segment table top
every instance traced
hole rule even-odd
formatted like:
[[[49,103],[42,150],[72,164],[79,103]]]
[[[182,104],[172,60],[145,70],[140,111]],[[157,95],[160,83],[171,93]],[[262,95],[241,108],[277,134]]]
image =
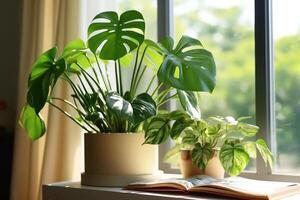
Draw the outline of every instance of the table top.
[[[76,200],[97,200],[101,199],[118,200],[133,200],[131,199],[140,200],[176,200],[180,199],[187,200],[228,200],[228,198],[219,197],[208,195],[195,195],[179,193],[175,194],[173,193],[143,192],[139,191],[123,190],[122,188],[112,187],[100,187],[84,186],[79,182],[60,182],[56,183],[43,185],[43,200],[65,200],[69,199]]]
[[[146,192],[126,190],[116,187],[99,187],[85,186],[78,182],[61,182],[50,184],[43,185],[43,200],[66,200],[70,199],[75,200],[97,200],[101,199],[118,200],[133,200],[131,199],[140,200],[179,200],[177,199],[190,200],[231,200],[234,198],[228,198],[202,194],[190,194],[176,193],[178,194],[170,193]],[[300,200],[300,194],[292,196],[284,199],[285,200]]]

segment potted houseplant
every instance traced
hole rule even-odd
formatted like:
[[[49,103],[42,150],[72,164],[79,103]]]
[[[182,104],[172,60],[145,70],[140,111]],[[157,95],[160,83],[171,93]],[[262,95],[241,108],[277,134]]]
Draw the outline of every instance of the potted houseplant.
[[[246,167],[250,158],[256,158],[256,149],[259,151],[264,161],[272,167],[273,158],[271,153],[264,140],[260,139],[253,141],[249,140],[255,136],[259,128],[256,126],[243,122],[249,117],[241,117],[236,120],[232,117],[211,117],[206,120],[198,120],[192,118],[184,112],[178,111],[156,115],[148,122],[146,129],[146,137],[150,139],[145,142],[151,144],[157,144],[163,142],[166,138],[170,137],[176,141],[176,145],[166,154],[165,159],[169,160],[172,156],[180,154],[180,165],[183,176],[187,178],[197,174],[203,174],[211,176],[218,179],[224,178],[224,170],[228,175],[233,176],[239,175]],[[158,141],[154,136],[165,139]],[[163,120],[169,123],[167,124],[159,123]],[[164,128],[164,133],[157,131]],[[173,121],[172,125],[168,124]]]
[[[192,91],[201,91],[212,92],[215,85],[215,64],[212,54],[204,48],[198,40],[184,35],[174,48],[174,40],[168,36],[158,44],[144,38],[145,24],[142,14],[134,10],[124,12],[120,16],[112,11],[104,12],[97,15],[88,28],[88,39],[86,43],[79,39],[73,41],[66,45],[61,55],[57,54],[56,46],[42,54],[33,65],[28,81],[27,101],[23,109],[20,119],[20,123],[26,130],[30,138],[35,140],[43,136],[46,131],[45,125],[40,113],[46,103],[60,111],[77,124],[86,132],[85,137],[85,171],[82,175],[82,183],[87,185],[110,186],[119,186],[151,176],[158,171],[157,146],[153,145],[141,145],[145,139],[142,130],[142,124],[148,119],[156,115],[159,106],[173,98],[179,97],[185,111],[198,119],[200,114],[195,95]],[[73,92],[69,100],[53,96],[52,92],[58,80],[65,81],[71,88]],[[128,65],[133,66],[131,78],[123,77],[122,68]],[[64,103],[76,111],[76,115],[69,113],[57,105],[57,101]],[[146,87],[141,87],[141,81],[149,71],[152,68],[151,79]],[[114,84],[108,74],[109,67],[114,69]],[[161,83],[155,87],[152,86],[158,79]],[[124,87],[124,82],[131,83],[128,87]],[[169,95],[175,90],[175,94]]]

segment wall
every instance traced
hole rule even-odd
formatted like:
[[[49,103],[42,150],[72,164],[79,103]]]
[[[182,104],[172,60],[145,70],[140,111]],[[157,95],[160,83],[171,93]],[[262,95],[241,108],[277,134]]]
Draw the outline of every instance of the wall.
[[[19,56],[21,21],[21,10],[22,0],[5,0],[1,1],[0,24],[0,150],[0,178],[0,199],[9,199],[11,172],[11,167],[13,151],[13,130],[16,123],[16,112],[17,90],[17,82],[19,63]]]
[[[0,24],[0,85],[0,125],[8,128],[13,130],[16,120],[16,108],[17,86],[17,82],[19,62],[19,53],[21,22],[21,4],[22,0],[8,0],[4,1],[1,1]]]

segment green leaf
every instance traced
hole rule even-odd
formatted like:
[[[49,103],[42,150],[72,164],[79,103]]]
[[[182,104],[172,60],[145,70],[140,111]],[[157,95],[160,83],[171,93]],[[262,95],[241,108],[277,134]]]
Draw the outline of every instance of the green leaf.
[[[231,176],[236,176],[238,175],[244,170],[248,163],[250,158],[248,154],[245,150],[242,144],[241,144],[237,142],[230,142],[226,141],[224,145],[222,147],[219,153],[219,158],[226,172],[227,173]]]
[[[191,129],[192,130],[186,130],[184,131],[184,135],[182,139],[182,143],[187,144],[193,145],[198,142],[198,137],[195,130]]]
[[[151,117],[156,115],[156,104],[155,102],[150,95],[146,93],[141,93],[143,94],[140,94],[133,100],[131,104],[133,109],[133,118],[134,124],[137,124]]]
[[[190,118],[190,116],[185,112],[181,110],[174,110],[176,111],[168,112],[166,115],[166,117],[171,120],[177,120],[181,118]]]
[[[256,153],[256,143],[251,141],[247,141],[249,142],[245,142],[243,145],[243,146],[245,150],[251,158],[256,158],[257,154]]]
[[[263,139],[258,139],[256,142],[256,146],[262,157],[266,165],[266,167],[268,163],[271,168],[273,167],[273,162],[274,160],[271,152],[268,147],[266,143]]]
[[[106,101],[108,108],[112,110],[115,113],[122,119],[129,119],[132,117],[133,113],[133,109],[130,103],[124,99],[116,92],[109,92],[106,97]]]
[[[205,169],[207,165],[209,160],[211,159],[213,152],[212,145],[210,143],[206,143],[203,145],[199,144],[201,143],[196,143],[194,149],[192,151],[192,159],[194,163],[198,167],[201,169]]]
[[[35,109],[36,113],[39,113],[44,106],[48,97],[51,86],[53,88],[57,80],[63,73],[65,69],[65,63],[64,59],[55,60],[55,56],[58,48],[52,48],[41,55],[33,66],[28,81],[27,102],[31,107]]]
[[[62,56],[67,62],[73,58],[77,59],[76,58],[77,54],[83,54],[85,49],[87,49],[83,40],[79,39],[76,39],[68,43],[65,47],[63,51]]]
[[[46,130],[44,122],[40,115],[36,114],[35,109],[29,106],[30,105],[25,105],[23,108],[20,118],[20,123],[23,128],[25,128],[26,131],[29,137],[33,140],[35,140],[43,136]]]
[[[220,133],[222,127],[221,124],[216,124],[214,125],[209,125],[207,128],[207,134],[211,136],[214,136],[218,134],[219,133]]]
[[[104,12],[97,15],[89,26],[88,29],[88,45],[92,52],[96,54],[97,53],[101,59],[108,60],[116,60],[122,57],[136,48],[144,41],[145,23],[142,15],[139,11],[131,10],[125,12],[119,17],[117,13],[112,11]]]
[[[194,92],[189,91],[185,91],[181,90],[178,89],[177,91],[180,102],[183,108],[192,118],[197,120],[201,119],[201,113],[200,109],[198,105],[198,101],[197,97]]]
[[[131,64],[134,57],[132,53],[129,53],[127,54],[121,58],[120,57],[120,62],[121,66],[125,68],[130,66],[130,64]]]
[[[184,146],[184,144],[178,144],[176,145],[170,149],[168,151],[165,155],[164,157],[164,161],[166,161],[170,159],[180,152],[181,150]]]
[[[158,79],[166,84],[182,90],[189,91],[203,91],[212,92],[215,86],[216,67],[213,56],[210,52],[203,48],[202,47],[200,41],[193,38],[187,36],[183,36],[180,40],[175,48],[173,48],[174,42],[172,38],[168,37],[163,40],[160,45],[160,51],[164,52],[165,58],[159,69],[158,74]]]
[[[147,125],[147,126],[145,129],[145,139],[144,144],[160,144],[166,141],[166,140],[169,136],[170,132],[169,120],[163,117],[156,116],[151,119],[151,120]]]
[[[238,128],[241,133],[245,136],[247,137],[251,137],[255,136],[259,129],[259,127],[254,125],[249,124],[241,122],[238,123]]]
[[[155,73],[157,73],[159,69],[159,67],[162,63],[163,62],[163,58],[162,54],[161,54],[156,50],[152,48],[151,49],[150,43],[154,43],[154,42],[147,39],[144,42],[148,48],[147,49],[143,62],[146,66],[150,67]],[[142,51],[142,49],[139,50]]]
[[[184,130],[191,125],[194,121],[189,119],[183,118],[179,118],[181,119],[176,120],[172,126],[170,133],[171,138],[173,139],[177,139]]]
[[[71,73],[76,73],[78,74],[82,72],[82,68],[81,70],[76,64],[80,65],[83,69],[88,69],[95,61],[94,55],[88,50],[84,42],[80,39],[77,39],[70,42],[66,45],[62,54],[62,58],[64,58],[68,66],[67,71]]]

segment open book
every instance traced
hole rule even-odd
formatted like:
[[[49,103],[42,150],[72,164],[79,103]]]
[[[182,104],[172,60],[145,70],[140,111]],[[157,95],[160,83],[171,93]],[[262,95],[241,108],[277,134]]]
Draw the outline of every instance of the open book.
[[[245,199],[255,199],[260,200],[279,199],[299,193],[300,193],[300,184],[296,183],[282,182],[262,181],[237,177],[231,177],[225,178],[221,180],[217,180],[210,177],[201,175],[186,180],[182,179],[164,179],[146,183],[142,182],[134,183],[128,185],[123,189],[132,190],[136,190],[154,192],[186,192],[201,193],[212,194],[236,198]]]

